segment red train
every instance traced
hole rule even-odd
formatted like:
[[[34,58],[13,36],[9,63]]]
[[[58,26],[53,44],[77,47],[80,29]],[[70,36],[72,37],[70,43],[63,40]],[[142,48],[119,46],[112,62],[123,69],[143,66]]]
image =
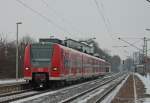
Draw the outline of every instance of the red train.
[[[30,81],[34,86],[38,86],[42,87],[48,85],[49,82],[58,82],[63,81],[65,82],[70,81],[74,81],[76,80],[89,78],[96,77],[103,75],[107,72],[110,72],[110,64],[104,60],[101,59],[85,53],[66,47],[56,43],[34,43],[36,44],[31,44],[27,46],[25,50],[24,63],[24,76],[25,80]]]

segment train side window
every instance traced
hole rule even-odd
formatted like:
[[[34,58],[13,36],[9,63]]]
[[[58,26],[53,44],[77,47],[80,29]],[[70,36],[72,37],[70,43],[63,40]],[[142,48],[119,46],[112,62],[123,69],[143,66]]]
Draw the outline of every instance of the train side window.
[[[69,54],[68,53],[64,53],[64,65],[66,69],[69,69],[70,67],[70,62],[68,56],[69,58]]]

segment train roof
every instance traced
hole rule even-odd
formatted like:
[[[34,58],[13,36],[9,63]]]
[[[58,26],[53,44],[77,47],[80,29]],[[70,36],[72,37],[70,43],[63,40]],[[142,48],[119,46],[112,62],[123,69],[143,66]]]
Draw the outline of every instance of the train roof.
[[[66,50],[70,50],[76,52],[83,54],[94,59],[101,60],[103,62],[107,62],[105,63],[111,64],[105,60],[94,56],[83,52],[79,51],[75,49],[70,48],[59,44],[58,43],[48,42],[40,42],[36,43],[33,43],[30,45],[41,44],[45,45],[44,44],[46,45],[47,43],[47,45],[51,44],[49,45],[53,44],[60,45],[58,46]]]
[[[79,51],[65,46],[58,44],[61,48],[63,48],[67,50],[69,50],[83,54],[94,59],[101,60],[103,62],[107,62],[105,60],[94,56],[86,53],[82,52]],[[56,43],[55,42],[55,44],[56,44]]]

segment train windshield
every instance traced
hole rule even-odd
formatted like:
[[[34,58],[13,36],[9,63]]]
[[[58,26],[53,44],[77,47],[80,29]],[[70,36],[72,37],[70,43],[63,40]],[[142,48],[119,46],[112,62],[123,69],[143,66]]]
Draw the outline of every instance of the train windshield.
[[[52,46],[52,44],[32,44],[31,47],[31,63],[33,67],[49,67],[51,63],[52,51],[53,51]]]

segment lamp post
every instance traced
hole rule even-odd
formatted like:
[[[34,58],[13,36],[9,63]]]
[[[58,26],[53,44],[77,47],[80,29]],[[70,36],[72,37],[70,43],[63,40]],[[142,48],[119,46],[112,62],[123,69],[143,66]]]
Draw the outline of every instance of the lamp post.
[[[22,22],[18,22],[16,23],[17,27],[16,40],[16,80],[18,80],[18,25],[21,24],[22,24]]]

